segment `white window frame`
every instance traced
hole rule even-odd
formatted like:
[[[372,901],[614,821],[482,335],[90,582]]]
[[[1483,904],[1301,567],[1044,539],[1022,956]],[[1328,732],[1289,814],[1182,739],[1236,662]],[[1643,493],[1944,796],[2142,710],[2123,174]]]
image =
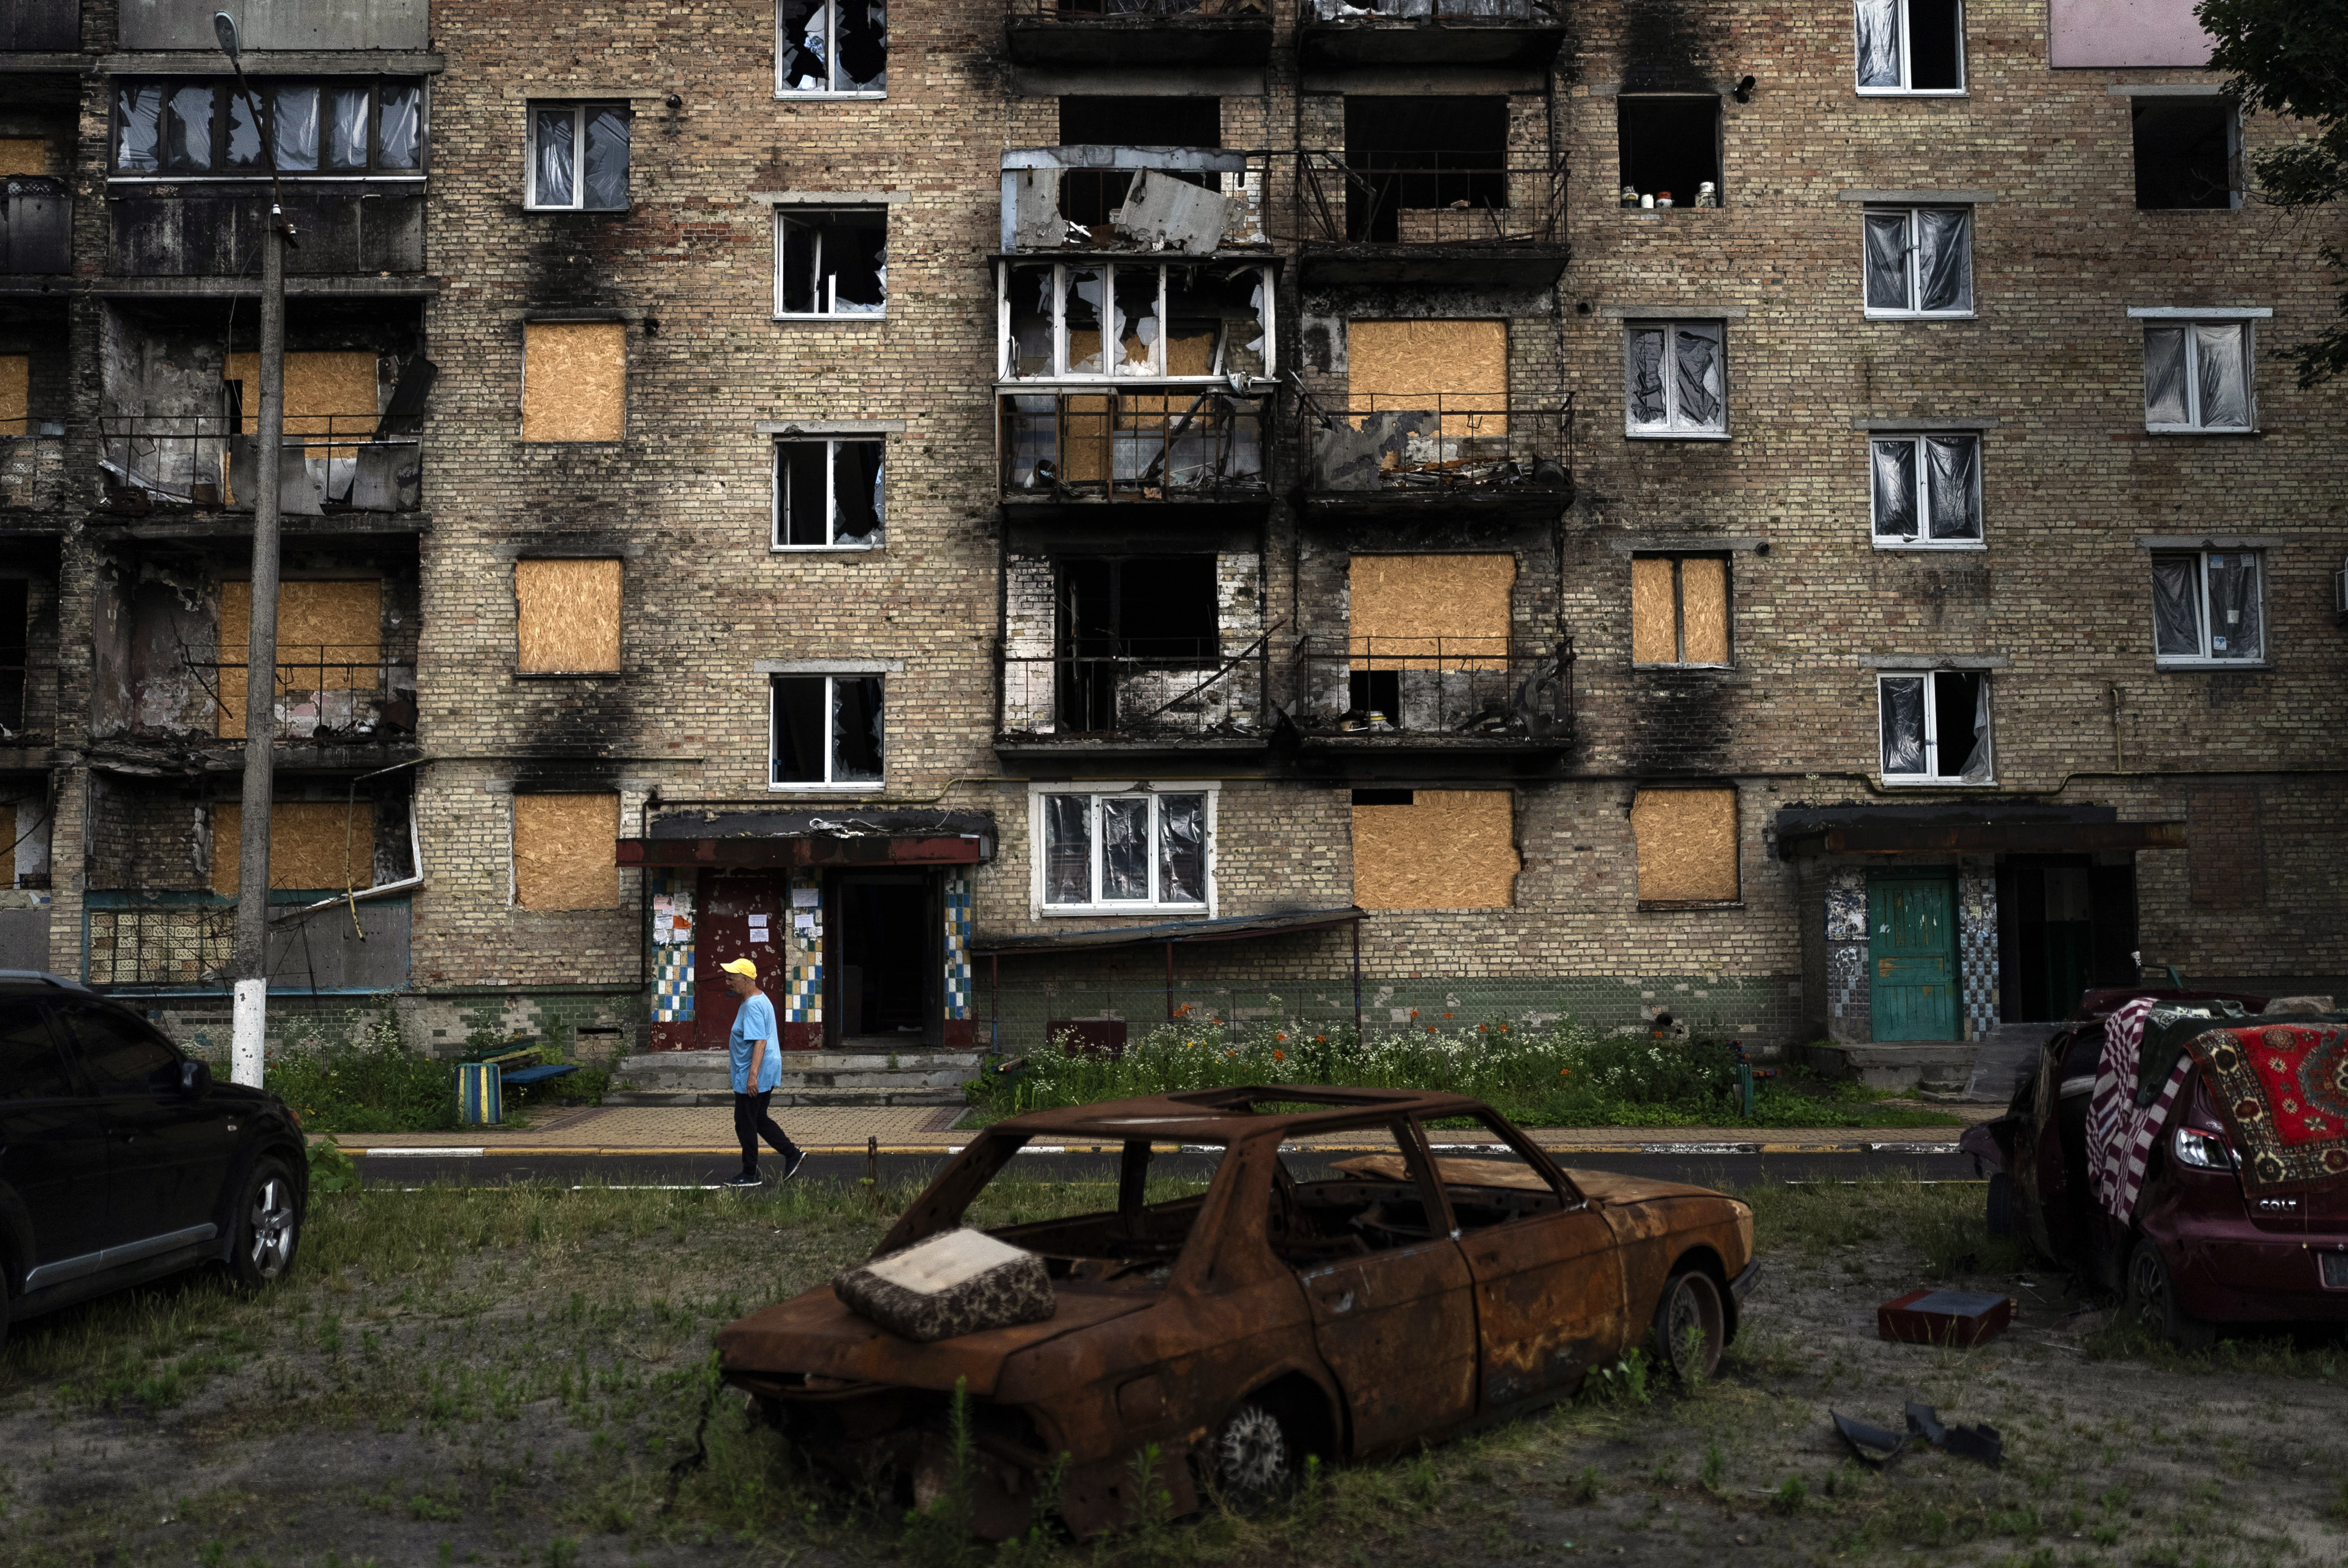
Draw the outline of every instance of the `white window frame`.
[[[2188,309],[2174,310],[2131,309],[2130,316],[2147,323],[2147,335],[2140,343],[2141,354],[2148,356],[2148,332],[2153,327],[2181,328],[2185,350],[2184,380],[2188,422],[2182,423],[2153,422],[2147,405],[2145,427],[2147,433],[2240,436],[2260,433],[2256,389],[2256,319],[2272,313],[2264,308],[2256,312],[2199,313]],[[2243,386],[2246,423],[2239,426],[2212,426],[2200,423],[2203,414],[2198,372],[2199,349],[2196,327],[2231,326],[2240,330],[2243,339]]]
[[[2195,564],[2199,652],[2191,656],[2161,652],[2157,615],[2152,619],[2153,646],[2156,667],[2164,670],[2258,670],[2271,667],[2271,617],[2268,610],[2268,551],[2261,548],[2212,548],[2201,549],[2157,549],[2151,553],[2155,563],[2165,559],[2190,559]],[[2258,557],[2258,596],[2256,610],[2259,619],[2260,655],[2254,659],[2234,659],[2211,653],[2212,631],[2209,579],[2210,556],[2250,555]]]
[[[1898,20],[1900,86],[1869,86],[1859,82],[1860,40],[1858,26],[1858,0],[1852,0],[1855,91],[1861,96],[1895,97],[1962,97],[1970,95],[1969,50],[1966,46],[1966,9],[1962,0],[1957,0],[1958,84],[1955,87],[1918,88],[1908,85],[1912,79],[1911,27],[1908,0],[1894,0]]]
[[[588,98],[574,101],[528,99],[524,101],[525,211],[613,213],[633,211],[634,152],[633,105],[626,100]],[[616,109],[630,124],[627,204],[616,209],[585,208],[586,117],[591,111]],[[536,141],[540,113],[567,109],[572,117],[572,189],[576,200],[565,205],[549,205],[539,202],[537,181],[539,164]]]
[[[1138,780],[1122,784],[1107,781],[1030,785],[1030,826],[1031,917],[1091,917],[1138,914],[1216,915],[1220,781]],[[1151,798],[1151,845],[1148,858],[1152,883],[1151,901],[1099,899],[1102,835],[1097,827],[1102,799],[1137,796]],[[1167,903],[1157,897],[1159,869],[1159,842],[1160,813],[1158,798],[1167,794],[1204,794],[1204,901]],[[1046,904],[1047,835],[1046,800],[1067,794],[1090,797],[1093,901],[1082,904]]]
[[[875,311],[843,311],[833,309],[810,312],[788,311],[784,306],[785,224],[839,213],[880,213],[884,253],[892,233],[888,220],[889,205],[883,202],[842,200],[803,205],[778,203],[774,209],[772,231],[773,277],[772,304],[774,320],[808,320],[865,322],[884,321],[888,315],[887,282],[884,276],[881,309]],[[821,276],[821,233],[818,233],[818,271]],[[829,298],[836,302],[836,290]],[[870,97],[876,95],[838,95]]]
[[[1973,241],[1977,226],[1977,211],[1972,205],[1950,203],[1923,203],[1916,204],[1872,204],[1862,207],[1860,281],[1863,317],[1874,320],[1969,320],[1978,318],[1979,275],[1973,262]],[[1970,298],[1963,309],[1927,310],[1921,305],[1922,287],[1918,223],[1920,214],[1927,210],[1962,212],[1965,216],[1966,268]],[[1880,307],[1867,303],[1868,254],[1867,218],[1900,214],[1906,220],[1905,274],[1908,305],[1899,308]]]
[[[1729,440],[1730,375],[1726,350],[1726,320],[1719,318],[1692,318],[1624,320],[1622,344],[1624,403],[1625,436],[1641,439],[1693,440]],[[1674,351],[1676,334],[1682,328],[1708,327],[1718,347],[1721,370],[1720,423],[1715,426],[1680,424]],[[1665,423],[1642,425],[1634,419],[1630,388],[1631,361],[1627,342],[1632,332],[1660,330],[1664,333],[1663,381],[1666,412]]]
[[[1875,726],[1878,747],[1878,775],[1886,787],[1980,788],[1996,786],[1996,722],[1993,673],[1990,670],[1889,669],[1877,671],[1878,711]],[[1940,764],[1936,692],[1939,677],[1949,673],[1980,677],[1982,692],[1989,698],[1990,722],[1987,740],[1990,754],[1989,774],[1981,780],[1938,773],[1898,774],[1888,770],[1883,753],[1883,685],[1887,681],[1921,679],[1925,682],[1923,700],[1924,751],[1929,764],[1937,768]]]
[[[1001,262],[998,269],[998,380],[1005,385],[1037,387],[1062,381],[1087,385],[1212,384],[1227,383],[1228,372],[1196,375],[1164,374],[1167,335],[1162,330],[1151,347],[1152,369],[1117,374],[1106,342],[1102,350],[1103,370],[1080,372],[1069,370],[1066,308],[1071,270],[1104,272],[1103,302],[1114,302],[1117,268],[1138,268],[1157,272],[1156,320],[1167,322],[1170,266],[1184,263],[1098,261],[1082,263],[1046,262],[1024,259]],[[1053,369],[1045,374],[1023,376],[1016,374],[1009,282],[1014,272],[1051,264],[1053,274],[1052,327]],[[1276,285],[1272,266],[1261,267],[1263,379],[1277,376]]]
[[[768,743],[766,766],[767,790],[773,794],[800,794],[821,793],[878,794],[885,792],[889,760],[886,729],[889,712],[889,672],[882,667],[848,670],[836,667],[822,671],[784,670],[765,673],[768,698]],[[839,679],[880,681],[883,687],[882,709],[881,774],[880,779],[836,781],[832,778],[836,759],[830,748],[829,720],[834,703],[833,682]],[[778,682],[787,680],[820,680],[825,682],[826,740],[823,783],[808,781],[778,782],[772,776],[778,753]]]
[[[885,548],[886,494],[891,460],[886,434],[879,430],[869,433],[774,436],[770,465],[770,551],[777,553],[839,553],[860,554]],[[837,446],[852,443],[880,445],[883,506],[880,523],[883,543],[867,545],[844,544],[830,537],[822,544],[795,545],[785,541],[787,471],[782,458],[785,446],[823,445],[826,451],[825,471],[826,480],[825,508],[827,536],[830,536],[837,520]]]
[[[1931,431],[1877,431],[1867,434],[1867,481],[1871,543],[1875,548],[1890,550],[1985,550],[1988,520],[1983,498],[1985,445],[1979,430],[1954,429]],[[1931,488],[1928,477],[1927,441],[1962,438],[1973,441],[1972,497],[1975,512],[1981,516],[1981,538],[1936,538],[1931,537]],[[1878,444],[1910,443],[1913,455],[1919,534],[1912,538],[1880,531],[1874,469],[1874,448]]]
[[[816,89],[785,87],[781,70],[785,46],[783,38],[783,0],[776,0],[773,35],[774,55],[773,97],[778,101],[798,101],[810,99],[886,99],[887,89],[843,88],[832,86]],[[826,15],[825,38],[832,45],[827,57],[827,70],[835,81],[839,73],[837,41],[839,36],[837,0],[820,0]],[[892,73],[897,67],[892,38],[884,72]]]

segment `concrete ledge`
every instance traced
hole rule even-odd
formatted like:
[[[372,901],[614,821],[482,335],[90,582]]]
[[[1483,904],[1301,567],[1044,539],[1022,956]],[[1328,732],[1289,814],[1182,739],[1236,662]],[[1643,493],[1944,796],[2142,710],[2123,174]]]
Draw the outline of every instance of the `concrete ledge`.
[[[1817,1043],[1798,1048],[1808,1067],[1824,1078],[1855,1082],[1870,1089],[1897,1091],[1929,1087],[1963,1093],[1971,1081],[1977,1048],[1972,1041],[1954,1040],[1850,1044]]]

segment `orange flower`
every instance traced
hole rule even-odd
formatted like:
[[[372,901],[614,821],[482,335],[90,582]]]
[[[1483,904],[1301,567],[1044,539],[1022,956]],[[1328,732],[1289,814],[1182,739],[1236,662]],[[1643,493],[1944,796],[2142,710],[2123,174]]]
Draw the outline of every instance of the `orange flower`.
[[[1323,1035],[1314,1037],[1315,1043],[1325,1043],[1327,1037]]]
[[[1283,1042],[1289,1038],[1283,1033],[1278,1033],[1275,1037],[1276,1040]]]
[[[1478,1032],[1488,1032],[1488,1026],[1478,1025]]]
[[[1454,1017],[1453,1013],[1447,1011],[1443,1016],[1447,1019],[1450,1019]]]
[[[1426,1026],[1426,1031],[1431,1033],[1438,1032],[1437,1026]]]
[[[1414,1019],[1419,1016],[1418,1009],[1411,1009],[1409,1016]]]
[[[1508,1032],[1509,1026],[1503,1024],[1498,1027],[1500,1032]]]
[[[1284,1061],[1284,1051],[1276,1049],[1272,1054],[1273,1059],[1276,1062],[1281,1061]]]
[[[1559,1076],[1563,1077],[1570,1076],[1570,1070],[1567,1068],[1560,1068]]]

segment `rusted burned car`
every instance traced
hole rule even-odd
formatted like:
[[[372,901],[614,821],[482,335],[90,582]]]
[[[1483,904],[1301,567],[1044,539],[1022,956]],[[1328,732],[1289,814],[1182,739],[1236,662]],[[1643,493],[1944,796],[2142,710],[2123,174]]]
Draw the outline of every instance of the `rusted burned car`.
[[[820,1286],[732,1323],[717,1337],[723,1372],[816,1463],[865,1482],[887,1478],[902,1501],[926,1501],[949,1486],[948,1405],[958,1382],[966,1386],[977,1458],[971,1485],[974,1529],[997,1538],[1025,1528],[1043,1480],[1057,1471],[1059,1513],[1080,1534],[1111,1527],[1132,1514],[1146,1446],[1159,1453],[1155,1482],[1187,1513],[1209,1487],[1240,1500],[1280,1494],[1309,1456],[1361,1460],[1570,1396],[1588,1374],[1645,1342],[1673,1369],[1710,1371],[1735,1330],[1737,1308],[1754,1276],[1752,1211],[1739,1201],[1697,1187],[1560,1168],[1522,1132],[1479,1102],[1441,1093],[1278,1086],[1178,1093],[1017,1116],[978,1134],[881,1241],[876,1258],[946,1232],[1031,1142],[1122,1151],[1115,1211],[1008,1225],[988,1234],[1047,1261],[1057,1307],[1051,1319],[920,1344],[889,1334]],[[1215,1161],[1203,1194],[1148,1202],[1153,1162],[1196,1162]]]

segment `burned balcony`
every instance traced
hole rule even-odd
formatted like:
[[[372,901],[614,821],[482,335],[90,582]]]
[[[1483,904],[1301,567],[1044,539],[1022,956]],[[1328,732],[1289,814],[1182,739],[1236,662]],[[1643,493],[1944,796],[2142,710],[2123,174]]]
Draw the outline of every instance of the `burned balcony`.
[[[1205,255],[1237,248],[1269,248],[1263,222],[1263,196],[1269,155],[1259,151],[1192,147],[1086,145],[1009,149],[1001,154],[1002,189],[1001,247],[1004,252],[1138,251]]]
[[[1549,288],[1560,274],[1570,255],[1563,227],[1566,174],[1562,160],[1546,152],[1485,149],[1375,148],[1299,152],[1292,231],[1301,241],[1303,279],[1313,284],[1405,282],[1467,287]]]
[[[257,497],[257,436],[243,432],[251,415],[116,415],[100,416],[101,460],[108,510],[137,515],[161,506],[250,513]],[[421,508],[421,436],[415,420],[392,413],[289,416],[280,460],[280,506],[286,516],[317,517],[353,512],[413,512]]]
[[[412,742],[417,726],[417,671],[414,664],[385,662],[377,649],[363,646],[281,645],[273,698],[275,742],[343,745]],[[249,664],[243,661],[189,661],[189,671],[195,682],[217,698],[217,737],[225,740],[245,740]]]
[[[1006,33],[1008,57],[1017,65],[1057,67],[1261,67],[1271,58],[1272,23],[1270,0],[1014,0]]]
[[[1572,499],[1572,477],[1561,462],[1572,406],[1512,407],[1503,399],[1447,397],[1440,394],[1386,395],[1357,393],[1354,411],[1330,411],[1308,397],[1299,404],[1300,450],[1305,454],[1308,495],[1315,507],[1363,508],[1477,502],[1561,507]]]
[[[1309,747],[1379,752],[1401,750],[1552,752],[1563,749],[1572,733],[1570,645],[1505,636],[1403,637],[1309,634],[1295,641],[1291,688],[1297,699],[1286,717]]]
[[[1002,497],[1015,504],[1150,502],[1264,502],[1268,497],[1263,427],[1271,394],[1241,395],[1212,385],[1124,391],[1045,391],[1007,393],[999,398]]]
[[[1307,69],[1387,66],[1455,66],[1546,70],[1563,43],[1565,29],[1561,0],[1300,0],[1299,53]]]
[[[0,277],[60,276],[71,272],[72,201],[68,186],[62,179],[18,173],[0,183]]]

